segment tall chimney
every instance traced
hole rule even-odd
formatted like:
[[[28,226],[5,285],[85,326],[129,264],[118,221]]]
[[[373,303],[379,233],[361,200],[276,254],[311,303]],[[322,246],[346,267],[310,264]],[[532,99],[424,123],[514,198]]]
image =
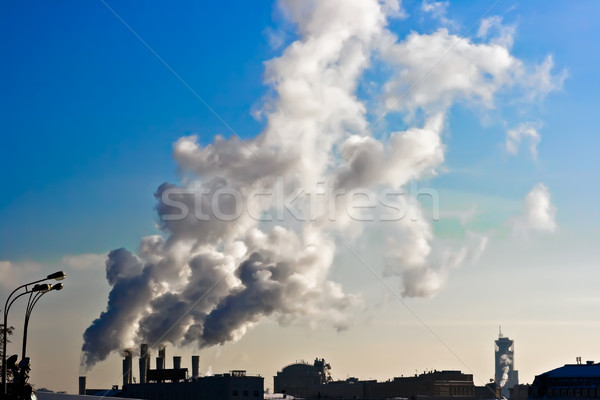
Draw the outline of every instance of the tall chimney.
[[[80,376],[79,379],[79,395],[85,395],[86,389],[86,376]]]
[[[146,367],[145,369],[146,364],[145,359],[144,359],[140,357],[139,362],[139,375],[140,373],[139,379],[139,383],[142,384],[147,382],[145,382],[146,376]]]
[[[181,356],[174,356],[173,359],[173,369],[180,369],[181,367]]]
[[[199,361],[200,357],[197,355],[192,355],[192,379],[198,379],[199,375]]]
[[[157,369],[165,369],[166,367],[166,347],[161,345],[159,348],[158,357],[162,359],[162,365],[159,367],[157,364]]]
[[[161,370],[164,369],[164,362],[162,357],[156,357],[156,368],[157,370]]]
[[[127,385],[132,384],[132,358],[131,353],[128,352],[123,360],[123,387]]]
[[[140,376],[140,383],[147,383],[147,372],[149,368],[150,360],[150,355],[149,350],[147,344],[142,344],[141,349],[139,362]]]

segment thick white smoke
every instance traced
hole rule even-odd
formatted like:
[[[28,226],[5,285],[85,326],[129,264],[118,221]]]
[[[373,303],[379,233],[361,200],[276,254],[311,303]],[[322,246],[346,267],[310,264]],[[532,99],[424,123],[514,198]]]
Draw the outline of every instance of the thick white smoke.
[[[512,363],[512,361],[511,357],[507,354],[503,354],[500,358],[500,364],[502,368],[502,375],[500,383],[500,387],[504,387],[507,382],[509,378],[509,374]]]
[[[476,44],[442,29],[429,35],[411,34],[401,43],[386,27],[387,19],[404,15],[397,2],[370,0],[282,1],[284,12],[297,25],[299,38],[285,49],[281,56],[266,63],[266,81],[274,93],[262,110],[267,122],[265,130],[249,142],[218,137],[206,147],[199,144],[196,136],[183,137],[175,143],[174,156],[186,178],[182,185],[162,184],[156,192],[157,210],[165,236],[143,237],[138,254],[120,248],[111,252],[106,263],[107,280],[112,287],[106,309],[85,332],[83,350],[88,368],[113,352],[134,346],[139,339],[149,343],[196,343],[200,348],[238,339],[263,317],[275,318],[284,325],[299,319],[329,322],[338,330],[349,327],[348,310],[360,300],[359,296],[346,294],[340,285],[327,279],[335,255],[337,238],[352,231],[357,238],[362,226],[346,209],[359,200],[323,196],[301,197],[295,205],[306,218],[296,218],[280,210],[280,197],[302,191],[315,194],[317,183],[324,182],[336,191],[400,189],[412,180],[432,175],[444,159],[443,133],[447,110],[457,98],[492,107],[494,94],[503,87],[516,84],[523,66],[501,44]],[[460,250],[436,249],[431,223],[422,218],[403,218],[384,222],[386,235],[385,274],[400,277],[405,296],[430,296],[440,289],[449,270],[476,257],[485,248],[486,239],[473,234]],[[390,80],[381,87],[386,103],[414,115],[423,111],[424,119],[407,129],[376,138],[369,134],[366,104],[356,95],[361,77],[374,60],[387,63],[394,72]],[[391,205],[412,215],[420,211],[419,203],[407,197],[390,200]],[[440,57],[445,60],[418,85],[414,85]],[[264,214],[275,215],[272,221],[259,221]],[[406,89],[413,86],[407,97],[396,105]]]

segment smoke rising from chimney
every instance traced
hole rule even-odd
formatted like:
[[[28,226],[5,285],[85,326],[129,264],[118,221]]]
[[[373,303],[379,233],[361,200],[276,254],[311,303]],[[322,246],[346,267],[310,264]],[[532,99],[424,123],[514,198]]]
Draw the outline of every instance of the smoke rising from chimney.
[[[349,191],[359,188],[401,188],[413,180],[432,175],[444,159],[445,148],[442,139],[447,110],[457,98],[490,106],[496,91],[522,77],[522,64],[497,44],[476,44],[442,30],[424,36],[413,32],[402,43],[386,28],[388,19],[402,14],[400,6],[393,1],[361,0],[281,1],[285,14],[297,25],[299,38],[279,56],[266,63],[265,79],[272,91],[260,113],[266,120],[266,129],[250,141],[217,136],[212,143],[203,147],[196,136],[183,137],[174,144],[174,155],[183,176],[181,185],[164,183],[156,190],[157,210],[163,235],[143,237],[137,255],[123,248],[111,251],[106,262],[106,276],[111,288],[106,309],[84,333],[84,363],[88,368],[122,348],[136,347],[140,341],[152,344],[195,344],[201,348],[237,340],[254,324],[268,316],[286,325],[298,320],[327,321],[340,331],[350,326],[348,311],[360,301],[360,296],[345,293],[340,284],[328,279],[340,236],[358,238],[365,225],[354,220],[339,207],[333,219],[322,213],[307,221],[286,220],[264,225],[245,211],[232,219],[216,218],[216,209],[228,215],[237,209],[236,198],[218,195],[228,188],[249,203],[243,206],[260,214],[273,211],[274,203],[266,196],[251,197],[247,194],[271,190],[278,181],[283,181],[286,194],[311,189],[318,182],[330,182],[336,190]],[[436,243],[431,224],[424,219],[404,219],[385,222],[385,275],[399,277],[404,296],[431,296],[440,289],[450,269],[475,259],[485,247],[485,237],[472,234],[461,249],[444,249]],[[408,87],[414,87],[398,108],[409,114],[409,129],[385,134],[381,139],[370,135],[367,113],[368,100],[359,99],[357,93],[361,78],[373,61],[385,63],[395,73],[381,88],[386,105],[395,103]],[[418,214],[421,205],[413,199],[389,200],[392,204]],[[444,54],[444,66],[431,71],[422,86],[414,83]],[[203,196],[164,196],[171,189],[183,189]],[[187,213],[178,219],[168,218],[182,210],[174,206],[174,200],[197,213]],[[297,208],[304,209],[311,205],[301,199]]]

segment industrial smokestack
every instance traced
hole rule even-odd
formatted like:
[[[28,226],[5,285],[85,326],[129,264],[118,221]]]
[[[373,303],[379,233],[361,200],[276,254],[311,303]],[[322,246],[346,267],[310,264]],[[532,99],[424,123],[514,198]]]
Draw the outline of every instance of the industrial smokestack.
[[[149,350],[147,344],[141,344],[141,349],[139,362],[140,376],[140,383],[147,383],[147,372],[149,368],[150,360],[150,355]]]
[[[199,361],[200,357],[197,355],[193,355],[192,358],[192,379],[197,379],[199,376]]]
[[[181,367],[181,356],[174,356],[173,359],[173,369],[180,369]]]
[[[85,395],[86,389],[86,376],[80,376],[79,379],[79,395]]]
[[[132,356],[130,352],[126,352],[126,356],[123,360],[123,387],[127,385],[132,384]]]
[[[163,360],[162,361],[161,365],[158,365],[158,358],[157,360],[157,364],[156,369],[165,369],[166,367],[166,347],[164,346],[160,346],[159,348],[158,357]]]
[[[127,358],[124,358],[122,362],[122,372],[123,372],[122,376],[123,380],[122,385],[123,387],[129,384],[129,380],[131,376],[129,365]]]
[[[145,382],[146,376],[146,367],[145,369],[146,364],[145,360],[142,358],[140,358],[139,361],[139,375],[140,373],[139,379],[139,383],[142,384],[147,382]]]
[[[164,369],[164,359],[161,357],[156,357],[156,368],[157,370],[161,370]]]

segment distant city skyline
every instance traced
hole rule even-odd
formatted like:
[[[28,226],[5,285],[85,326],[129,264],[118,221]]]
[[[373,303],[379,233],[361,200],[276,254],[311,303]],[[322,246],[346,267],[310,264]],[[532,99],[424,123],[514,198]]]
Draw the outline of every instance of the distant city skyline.
[[[298,359],[326,358],[334,378],[386,379],[434,370],[462,370],[479,386],[497,378],[494,350],[499,327],[518,344],[518,382],[531,383],[536,375],[577,359],[600,361],[597,337],[599,230],[600,159],[596,155],[600,140],[594,114],[600,106],[597,43],[600,38],[600,4],[587,0],[564,6],[542,2],[500,2],[359,0],[282,1],[271,3],[143,3],[89,2],[6,4],[0,17],[2,62],[0,175],[4,196],[0,196],[0,300],[18,285],[59,270],[67,272],[63,290],[45,295],[31,315],[27,348],[32,360],[31,380],[36,386],[76,393],[78,376],[86,373],[89,388],[121,385],[121,354],[127,349],[164,344],[186,362],[199,353],[201,375],[239,369],[264,376],[266,388],[278,369]],[[14,303],[8,322],[15,328],[8,354],[20,353],[25,303]]]

